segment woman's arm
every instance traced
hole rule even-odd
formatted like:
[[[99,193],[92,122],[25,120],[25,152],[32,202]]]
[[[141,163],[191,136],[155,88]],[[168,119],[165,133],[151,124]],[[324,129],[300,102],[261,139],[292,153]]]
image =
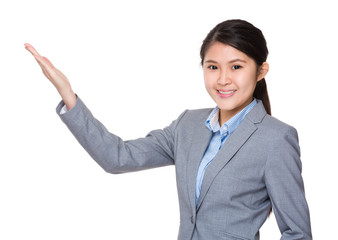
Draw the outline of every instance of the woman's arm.
[[[70,83],[67,78],[62,72],[55,68],[53,64],[45,57],[43,57],[37,52],[33,46],[27,43],[26,42],[25,47],[34,57],[40,66],[44,74],[56,88],[63,100],[68,110],[70,110],[75,105],[76,101],[76,96],[71,87]]]
[[[298,143],[298,137],[297,132],[293,127],[288,127],[287,131],[281,133],[279,140],[272,140],[272,144],[266,166],[265,173],[265,179],[266,185],[276,219],[282,235],[281,239],[286,240],[292,240],[296,239],[303,240],[312,240],[309,210],[305,197],[303,180],[301,175],[302,167],[300,159],[300,151]]]
[[[170,165],[174,165],[175,145],[175,134],[177,126],[182,118],[184,113],[176,120],[166,128],[152,131],[146,137],[128,141],[124,141],[119,137],[114,134],[109,132],[101,122],[96,119],[82,101],[81,98],[78,98],[75,106],[64,114],[59,114],[64,102],[61,102],[57,107],[56,112],[82,146],[89,154],[106,172],[116,174],[142,170]]]
[[[174,138],[176,126],[179,120],[174,121],[171,125],[161,130],[156,130],[151,132],[144,138],[128,141],[124,141],[119,137],[109,132],[100,121],[96,119],[82,101],[74,93],[68,80],[64,74],[53,66],[53,65],[46,57],[41,57],[35,49],[29,44],[25,44],[26,49],[33,55],[41,67],[44,74],[56,88],[63,100],[57,107],[57,113],[82,146],[99,165],[106,171],[110,173],[121,173],[141,170],[174,164]],[[65,114],[60,114],[61,110],[65,104],[68,110]]]

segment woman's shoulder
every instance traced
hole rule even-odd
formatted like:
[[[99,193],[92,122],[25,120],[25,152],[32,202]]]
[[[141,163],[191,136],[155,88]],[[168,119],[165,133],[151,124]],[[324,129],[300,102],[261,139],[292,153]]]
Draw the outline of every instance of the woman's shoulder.
[[[187,112],[189,115],[194,116],[200,116],[209,115],[213,109],[214,108],[200,108],[198,109],[188,109]]]
[[[281,120],[280,119],[270,115],[266,112],[262,102],[259,100],[257,105],[251,110],[247,116],[247,118],[259,128],[264,131],[282,133],[280,132],[297,131],[294,127],[287,123]]]
[[[295,129],[295,127],[289,124],[278,118],[267,114],[264,118],[262,122],[263,126],[272,128],[273,129],[278,129],[282,130]]]
[[[188,109],[181,113],[181,114],[175,122],[178,124],[176,125],[184,128],[189,127],[197,127],[197,126],[202,124],[205,125],[205,122],[213,109],[214,108],[202,108],[200,109]]]
[[[270,141],[273,141],[273,139],[280,139],[289,138],[291,137],[298,140],[298,135],[297,131],[295,127],[277,118],[267,114],[264,118],[262,122],[258,125],[258,129],[267,136],[269,136]]]
[[[190,109],[186,110],[184,115],[185,119],[194,122],[198,121],[197,122],[201,121],[205,122],[210,114],[212,112],[213,108],[202,108],[198,109]]]

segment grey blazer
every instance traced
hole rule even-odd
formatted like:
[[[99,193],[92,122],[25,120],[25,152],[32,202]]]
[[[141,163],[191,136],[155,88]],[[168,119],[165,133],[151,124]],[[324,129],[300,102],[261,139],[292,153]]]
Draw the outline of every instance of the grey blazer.
[[[265,221],[272,206],[280,230],[282,235],[281,239],[288,240],[312,239],[308,206],[304,194],[304,188],[301,173],[301,164],[297,133],[295,129],[268,115],[260,101],[227,140],[206,170],[197,207],[195,203],[195,184],[198,166],[211,138],[211,133],[204,124],[212,109],[188,110],[184,112],[166,128],[150,132],[145,138],[128,141],[124,141],[116,135],[109,133],[105,127],[95,119],[79,97],[76,104],[71,110],[64,114],[59,114],[64,102],[58,105],[57,112],[79,142],[95,161],[106,171],[110,173],[124,173],[175,164],[180,213],[179,240],[211,240],[215,239],[258,240],[260,228]]]

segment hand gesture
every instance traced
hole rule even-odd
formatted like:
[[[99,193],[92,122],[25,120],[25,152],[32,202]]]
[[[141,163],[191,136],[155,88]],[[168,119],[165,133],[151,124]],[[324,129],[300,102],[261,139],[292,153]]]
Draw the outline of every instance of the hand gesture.
[[[44,74],[50,81],[55,87],[61,96],[66,105],[69,110],[75,105],[76,101],[76,95],[75,95],[67,78],[63,73],[56,68],[54,66],[47,58],[42,56],[37,52],[33,46],[27,43],[25,45],[26,50],[28,50],[34,57],[40,66]]]

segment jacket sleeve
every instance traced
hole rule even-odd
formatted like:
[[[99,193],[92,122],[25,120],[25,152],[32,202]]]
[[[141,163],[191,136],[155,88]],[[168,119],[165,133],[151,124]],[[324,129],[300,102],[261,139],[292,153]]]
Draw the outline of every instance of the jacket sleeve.
[[[300,159],[300,151],[298,143],[298,137],[297,132],[293,127],[288,127],[286,131],[280,135],[277,140],[272,140],[272,144],[270,149],[265,171],[265,179],[268,192],[279,228],[282,234],[281,240],[308,240],[312,239],[309,211],[305,197],[303,180],[301,175],[302,167]]]
[[[184,113],[175,121],[169,126],[161,130],[156,130],[149,133],[146,137],[129,141],[124,141],[119,137],[109,132],[102,123],[95,119],[89,110],[79,97],[75,106],[70,110],[63,114],[59,113],[64,105],[62,100],[56,109],[57,113],[81,145],[98,164],[107,172],[115,174],[142,170],[174,164],[174,148],[175,128]]]

